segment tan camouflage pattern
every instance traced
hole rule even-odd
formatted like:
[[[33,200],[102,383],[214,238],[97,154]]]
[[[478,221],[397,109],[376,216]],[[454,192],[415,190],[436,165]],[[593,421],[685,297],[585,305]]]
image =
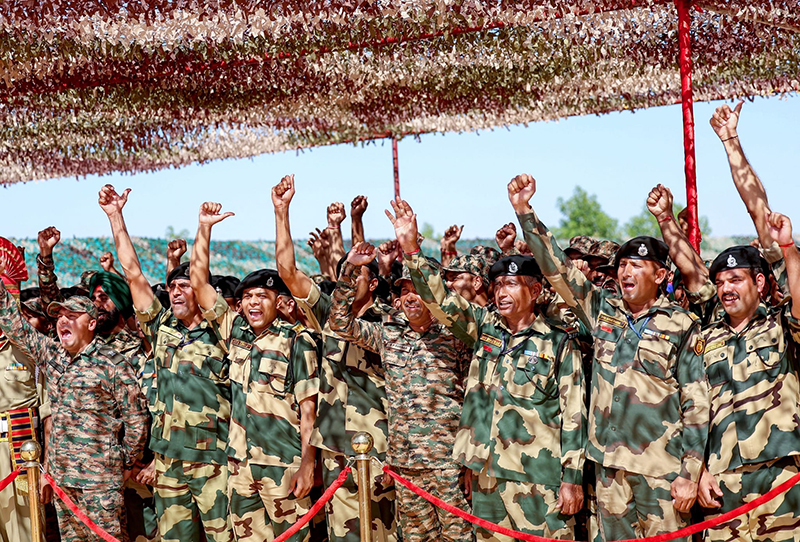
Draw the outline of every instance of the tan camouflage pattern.
[[[745,329],[739,333],[734,332],[727,323],[727,317],[719,320],[703,331],[704,357],[710,388],[711,412],[708,443],[708,471],[715,475],[747,465],[760,463],[800,453],[800,382],[798,378],[797,344],[800,339],[800,323],[791,317],[790,306],[779,309],[769,309],[762,303]]]
[[[309,496],[298,499],[288,491],[291,479],[297,471],[297,467],[267,466],[232,460],[229,463],[229,474],[228,495],[231,507],[231,522],[237,542],[264,542],[282,534],[298,521],[311,508],[312,502]],[[286,542],[309,542],[311,528],[307,525],[290,538]]]
[[[534,213],[518,216],[526,242],[550,283],[594,336],[594,352],[587,456],[599,465],[653,477],[681,476],[696,482],[699,478],[708,434],[709,403],[707,382],[699,342],[699,320],[661,296],[648,311],[634,320],[617,294],[595,286],[572,263],[560,248],[550,232]]]
[[[608,240],[601,240],[592,244],[588,251],[587,255],[604,259],[609,263],[611,262],[620,246],[618,243]]]
[[[498,313],[468,302],[456,293],[448,291],[438,271],[429,265],[426,259],[418,253],[404,258],[418,293],[435,317],[474,350],[465,389],[464,405],[453,455],[459,462],[477,473],[486,470],[488,475],[496,478],[558,486],[563,482],[581,484],[586,437],[584,389],[580,355],[564,332],[540,314],[529,329],[512,334]],[[557,361],[558,345],[563,341],[564,346]]]
[[[556,507],[558,496],[558,486],[510,480],[500,480],[482,472],[473,474],[472,493],[473,512],[478,516],[506,528],[548,538],[567,540],[574,540],[575,517],[563,515]],[[479,542],[514,542],[514,538],[476,526],[474,530],[476,538]]]
[[[51,404],[52,429],[48,443],[47,466],[58,486],[91,490],[120,488],[122,484],[122,470],[130,467],[141,457],[146,441],[147,412],[145,402],[131,367],[124,358],[95,340],[74,358],[57,341],[39,333],[22,317],[16,304],[4,287],[0,287],[0,330],[28,357],[36,361],[39,367],[46,371]]]
[[[205,539],[208,542],[229,542],[233,540],[233,533],[228,512],[228,466],[224,465],[184,461],[167,457],[157,453],[155,460],[156,481],[155,490],[155,500],[159,531],[164,542],[199,542]]]
[[[590,254],[591,247],[599,241],[591,236],[583,235],[578,235],[571,238],[568,247],[564,251],[575,251],[579,253],[580,257]]]
[[[674,507],[671,492],[671,482],[663,477],[653,477],[596,465],[597,479],[595,487],[601,536],[607,541],[636,539],[670,533],[689,525],[690,513],[680,513]],[[689,542],[690,537],[681,537],[672,539],[679,542]]]
[[[344,339],[361,348],[379,354],[384,365],[388,403],[389,443],[386,459],[387,464],[413,469],[455,468],[452,454],[464,397],[464,379],[471,352],[443,326],[435,323],[423,333],[412,330],[402,313],[397,312],[384,316],[382,322],[369,322],[355,317],[352,311],[352,304],[355,297],[355,277],[361,270],[345,262],[335,291],[329,319],[330,327]]]
[[[358,490],[355,481],[355,469],[352,474],[348,476],[344,484],[334,493],[333,498],[325,505],[329,542],[361,542],[360,533],[358,499]],[[372,528],[372,542],[394,542],[398,540],[395,521],[395,484],[383,485],[383,472],[373,467],[371,472],[372,482],[372,499],[371,506]],[[327,488],[337,479],[345,464],[344,455],[324,450],[321,450],[323,485]]]
[[[100,527],[121,542],[129,542],[125,526],[125,517],[123,509],[123,499],[121,490],[97,490],[70,488],[62,488],[76,505]],[[73,514],[59,498],[55,497],[57,513],[61,542],[101,542],[103,539],[96,535]]]
[[[455,257],[448,265],[443,268],[444,271],[461,272],[469,273],[482,278],[484,282],[488,284],[488,277],[489,271],[494,263],[499,259],[501,255],[499,251],[493,248],[479,245],[472,248],[469,254],[460,255]]]
[[[404,542],[467,542],[474,539],[471,523],[430,503],[401,484],[397,484],[397,492],[396,503],[400,528]],[[394,469],[399,475],[460,510],[471,513],[471,507],[464,494],[464,484],[462,468],[432,469],[414,469],[395,467]]]
[[[750,511],[718,526],[707,530],[705,540],[709,542],[720,542],[734,540],[744,540],[762,542],[779,542],[800,540],[800,485],[796,484],[792,488]],[[722,507],[709,512],[705,519],[711,519],[752,501],[783,483],[800,472],[798,456],[793,456],[756,464],[749,464],[721,474],[716,477],[723,494],[721,498]]]

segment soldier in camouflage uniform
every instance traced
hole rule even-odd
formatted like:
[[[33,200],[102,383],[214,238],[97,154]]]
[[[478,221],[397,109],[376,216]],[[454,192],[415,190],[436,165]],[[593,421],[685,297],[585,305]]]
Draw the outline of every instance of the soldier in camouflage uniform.
[[[380,355],[386,373],[386,389],[388,402],[389,444],[386,461],[399,474],[454,506],[466,511],[471,510],[464,493],[461,466],[452,459],[453,448],[463,401],[465,371],[469,360],[469,352],[466,346],[435,320],[415,291],[407,271],[395,283],[401,290],[399,301],[402,312],[384,316],[381,322],[372,322],[356,318],[353,312],[356,278],[361,272],[360,268],[375,260],[376,249],[368,243],[360,243],[351,250],[344,265],[335,291],[329,319],[331,329],[353,344]],[[396,507],[404,542],[464,541],[471,539],[472,525],[459,517],[432,505],[403,486],[398,486]]]
[[[122,215],[129,191],[119,195],[110,184],[100,190],[99,202],[110,221],[118,257],[127,277],[136,313],[146,338],[154,346],[153,361],[155,388],[149,397],[152,419],[150,448],[155,452],[155,501],[161,540],[187,542],[202,540],[203,536],[210,542],[227,542],[233,538],[228,515],[227,481],[228,475],[226,450],[230,410],[230,385],[225,351],[211,325],[203,318],[191,287],[188,262],[177,266],[167,276],[167,286],[172,308],[165,309],[154,295],[142,271]]]
[[[541,536],[573,540],[574,516],[583,506],[582,473],[586,442],[584,388],[579,354],[573,347],[568,333],[533,308],[541,290],[541,271],[530,256],[517,255],[500,258],[488,272],[494,288],[494,308],[490,310],[468,302],[446,288],[438,271],[420,253],[415,216],[406,202],[399,200],[392,203],[396,216],[393,220],[396,234],[417,292],[436,318],[473,350],[462,413],[455,444],[454,458],[468,468],[472,482],[472,502],[475,515],[503,526]],[[479,540],[510,540],[506,536],[475,527]]]
[[[383,461],[386,457],[388,428],[384,372],[379,355],[350,344],[331,330],[328,320],[332,300],[309,277],[297,269],[289,225],[289,204],[294,194],[294,178],[286,175],[271,191],[276,217],[276,258],[279,274],[297,301],[313,329],[324,334],[323,354],[321,359],[320,386],[315,425],[310,444],[322,449],[323,483],[327,487],[336,479],[344,466],[346,457],[354,455],[350,439],[359,431],[369,432],[375,441],[372,455]],[[360,542],[357,487],[351,476],[335,494],[326,509],[330,542]],[[383,476],[379,473],[373,480],[372,509],[373,526],[372,539],[376,542],[395,541],[394,488],[383,483]],[[357,317],[380,323],[382,314],[390,310],[374,301],[374,292],[378,285],[377,265],[363,266],[357,283],[354,311]]]
[[[499,258],[500,254],[497,250],[490,247],[476,246],[467,254],[457,256],[447,265],[442,268],[446,285],[449,289],[454,291],[468,301],[486,307],[490,299],[488,272],[491,267]]]
[[[85,284],[98,313],[96,335],[98,340],[121,355],[132,365],[145,397],[149,397],[148,380],[143,378],[144,368],[146,358],[141,339],[127,327],[127,319],[132,316],[133,308],[130,290],[124,279],[116,273],[105,271],[93,272]],[[154,473],[154,456],[147,448],[143,457],[137,464],[130,478],[126,480],[124,494],[128,534],[132,542],[153,542],[160,539],[156,520],[155,507],[151,484]],[[38,233],[39,254],[37,258],[39,289],[42,299],[47,302],[61,301],[63,297],[57,284],[53,250],[60,240],[60,232],[54,227],[48,227]]]
[[[35,361],[47,373],[53,421],[49,437],[46,466],[53,479],[93,521],[113,536],[125,541],[122,486],[146,445],[146,405],[132,369],[124,358],[94,338],[97,310],[88,298],[72,297],[61,303],[51,303],[47,309],[50,316],[57,319],[58,342],[40,333],[22,318],[17,306],[4,288],[0,288],[0,327],[22,352]],[[99,539],[59,501],[57,505],[61,541],[68,542]]]
[[[622,296],[593,285],[565,255],[528,203],[535,191],[535,181],[529,175],[519,175],[508,186],[509,198],[518,216],[526,241],[550,282],[594,335],[594,353],[587,457],[596,463],[597,481],[596,489],[601,532],[604,540],[621,540],[671,532],[687,524],[689,510],[695,500],[707,435],[708,413],[708,389],[701,358],[702,348],[696,318],[668,301],[658,290],[666,275],[667,246],[662,242],[649,237],[635,238],[624,244],[617,253],[614,263]]]
[[[234,297],[240,299],[243,316],[231,309],[225,299],[208,281],[210,235],[212,226],[228,217],[232,213],[220,214],[221,204],[208,202],[201,205],[198,231],[191,257],[191,282],[200,307],[220,340],[226,346],[231,365],[231,421],[227,449],[230,474],[228,489],[231,519],[236,539],[242,542],[261,542],[283,533],[311,508],[309,492],[313,485],[316,449],[308,443],[314,423],[319,382],[317,375],[317,346],[307,332],[298,332],[293,325],[279,318],[277,296],[288,293],[276,270],[257,270],[243,279],[234,292]],[[293,542],[308,542],[310,529],[306,526],[289,539]]]

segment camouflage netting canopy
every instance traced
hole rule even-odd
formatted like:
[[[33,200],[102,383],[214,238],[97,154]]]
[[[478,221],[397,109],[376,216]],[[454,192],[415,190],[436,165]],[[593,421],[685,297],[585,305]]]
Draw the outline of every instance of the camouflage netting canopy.
[[[458,132],[681,102],[676,5],[667,0],[297,0],[0,0],[0,184],[48,178],[145,171],[306,147],[434,132]],[[800,0],[695,0],[691,9],[695,100],[786,94],[800,89]]]

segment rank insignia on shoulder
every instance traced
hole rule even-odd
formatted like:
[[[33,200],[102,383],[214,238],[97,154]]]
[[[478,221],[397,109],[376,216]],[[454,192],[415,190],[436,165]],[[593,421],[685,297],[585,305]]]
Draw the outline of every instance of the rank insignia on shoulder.
[[[479,340],[499,348],[502,344],[501,340],[496,337],[490,335],[485,333],[480,336]]]
[[[694,351],[694,352],[697,356],[702,355],[705,351],[706,347],[706,343],[705,339],[701,338],[698,338],[695,344]]]

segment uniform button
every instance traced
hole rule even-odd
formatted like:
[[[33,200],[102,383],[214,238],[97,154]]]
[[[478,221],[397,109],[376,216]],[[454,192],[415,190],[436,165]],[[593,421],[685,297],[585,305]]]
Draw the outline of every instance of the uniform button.
[[[501,390],[505,390],[505,387],[502,385],[500,385],[499,389]]]
[[[625,340],[627,341],[625,342],[629,344],[631,343],[631,339],[627,338]]]
[[[616,428],[612,426],[611,429],[612,431],[616,431]]]
[[[615,397],[614,400],[615,402],[619,402],[620,400],[620,398],[619,397]]]
[[[773,338],[772,341],[773,344],[777,343],[777,338]]]

